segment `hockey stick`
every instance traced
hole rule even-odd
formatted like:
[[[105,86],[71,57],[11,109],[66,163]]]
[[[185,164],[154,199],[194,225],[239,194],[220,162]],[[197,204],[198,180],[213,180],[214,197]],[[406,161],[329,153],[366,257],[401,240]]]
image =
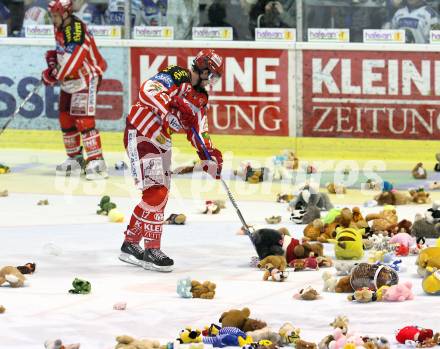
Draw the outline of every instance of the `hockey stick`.
[[[249,228],[249,227],[244,219],[244,218],[229,188],[224,179],[220,178],[220,179],[227,194],[229,198],[229,199],[236,210],[238,216],[245,230],[246,235],[248,235],[254,245],[254,242],[252,238],[252,233]],[[212,161],[213,161],[203,141],[198,133],[193,126],[192,131],[197,141],[202,148],[207,160]]]
[[[38,92],[43,83],[43,82],[41,79],[37,85],[36,84],[33,90],[29,92],[29,93],[22,102],[17,108],[12,115],[8,121],[4,124],[0,130],[0,136],[8,126],[19,112],[21,109],[28,101],[34,94]]]

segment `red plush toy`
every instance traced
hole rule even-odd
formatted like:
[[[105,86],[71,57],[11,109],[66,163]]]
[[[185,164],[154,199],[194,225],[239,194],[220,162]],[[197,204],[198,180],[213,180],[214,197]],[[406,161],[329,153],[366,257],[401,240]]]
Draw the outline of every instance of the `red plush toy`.
[[[396,338],[396,339],[399,343],[404,344],[408,341],[412,341],[420,343],[428,339],[433,337],[433,330],[429,329],[422,328],[417,326],[407,326],[397,331]]]
[[[397,256],[408,256],[409,254],[409,247],[402,244],[398,244],[398,245],[395,250],[396,257]]]

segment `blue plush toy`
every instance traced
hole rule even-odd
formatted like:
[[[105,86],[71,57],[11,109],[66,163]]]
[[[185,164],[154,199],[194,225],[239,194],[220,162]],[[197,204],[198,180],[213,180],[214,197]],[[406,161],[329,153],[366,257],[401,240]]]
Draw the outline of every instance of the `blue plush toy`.
[[[209,337],[203,337],[203,344],[210,344],[214,347],[222,348],[228,346],[236,346],[243,347],[244,345],[252,343],[252,338],[245,333],[239,329],[234,327],[225,327],[220,329],[217,336]]]
[[[177,287],[177,293],[180,297],[185,298],[192,298],[193,296],[191,290],[191,280],[188,276],[188,278],[178,280]]]

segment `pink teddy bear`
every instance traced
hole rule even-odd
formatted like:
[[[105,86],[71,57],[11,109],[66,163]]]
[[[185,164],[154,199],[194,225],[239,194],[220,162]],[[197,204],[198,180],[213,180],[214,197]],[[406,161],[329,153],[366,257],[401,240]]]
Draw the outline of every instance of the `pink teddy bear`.
[[[416,239],[407,233],[398,233],[390,238],[389,242],[390,244],[394,244],[398,243],[408,248],[416,244]]]
[[[414,299],[414,295],[412,291],[412,283],[408,281],[408,282],[399,283],[399,284],[391,286],[387,288],[384,288],[383,293],[383,300],[388,301],[399,301],[412,300]]]
[[[351,343],[350,347],[352,347],[356,348],[363,345],[363,341],[361,337],[352,333],[348,332],[345,336],[340,328],[336,328],[333,333],[333,336],[334,340],[329,343],[328,348],[331,349],[342,349],[346,345]]]

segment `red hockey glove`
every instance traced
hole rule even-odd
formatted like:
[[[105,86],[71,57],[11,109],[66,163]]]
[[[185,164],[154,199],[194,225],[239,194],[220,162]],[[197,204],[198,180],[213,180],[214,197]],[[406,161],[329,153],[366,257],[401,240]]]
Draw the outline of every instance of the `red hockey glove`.
[[[213,178],[218,179],[222,178],[221,177],[222,165],[223,163],[222,154],[219,150],[215,148],[207,149],[207,150],[212,160],[208,160],[203,150],[198,151],[197,153],[199,157],[202,161],[201,165],[202,165],[203,172],[204,171],[210,174]]]
[[[48,50],[45,55],[45,57],[47,64],[48,68],[55,68],[57,65],[57,55],[56,50]]]
[[[42,72],[42,77],[43,83],[47,86],[52,86],[56,84],[57,83],[56,74],[56,69],[52,68],[48,68]]]
[[[181,112],[180,113],[179,119],[183,127],[188,130],[197,125],[197,118],[193,111],[188,103],[184,101],[181,97],[176,96],[174,97],[173,97],[170,103],[171,107],[176,109]]]

